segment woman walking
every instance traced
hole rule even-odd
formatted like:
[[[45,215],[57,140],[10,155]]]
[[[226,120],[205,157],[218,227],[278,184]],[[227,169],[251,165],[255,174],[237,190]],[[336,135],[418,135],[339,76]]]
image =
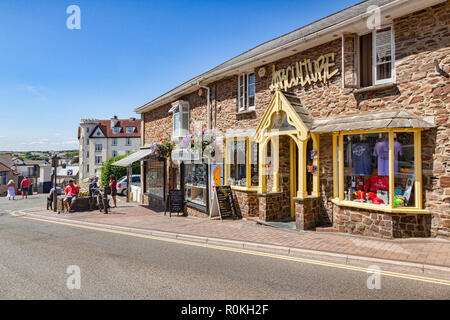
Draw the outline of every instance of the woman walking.
[[[113,199],[114,207],[112,208],[116,208],[117,206],[117,202],[116,198],[117,194],[117,183],[116,179],[114,175],[111,175],[110,178],[110,184],[109,184],[111,192],[111,195]]]
[[[15,184],[13,180],[10,180],[7,185],[7,189],[8,195],[7,193],[8,200],[11,200],[11,197],[14,201],[16,196],[15,191]]]

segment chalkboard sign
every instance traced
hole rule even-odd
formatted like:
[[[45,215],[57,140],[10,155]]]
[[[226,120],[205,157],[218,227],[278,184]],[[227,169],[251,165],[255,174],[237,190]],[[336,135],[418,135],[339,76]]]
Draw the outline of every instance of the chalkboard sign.
[[[167,196],[165,214],[166,214],[167,209],[169,211],[170,217],[172,212],[179,213],[184,213],[184,198],[183,191],[174,189],[175,190],[169,190],[168,192],[168,196]]]
[[[227,217],[231,217],[234,219],[242,218],[241,217],[235,208],[233,195],[230,186],[216,186],[215,191],[216,199],[219,211],[221,218]]]

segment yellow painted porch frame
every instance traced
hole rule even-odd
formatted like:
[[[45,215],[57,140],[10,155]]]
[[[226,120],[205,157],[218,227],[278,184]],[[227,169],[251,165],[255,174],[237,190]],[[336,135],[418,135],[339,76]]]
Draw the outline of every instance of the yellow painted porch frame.
[[[289,101],[281,91],[277,90],[274,94],[255,132],[254,138],[259,144],[259,180],[258,193],[266,193],[267,189],[265,165],[267,162],[266,155],[267,143],[274,137],[282,135],[287,135],[296,143],[298,150],[297,197],[302,199],[308,197],[306,182],[306,154],[308,139],[313,138],[313,148],[318,151],[318,156],[313,160],[313,164],[319,168],[319,134],[314,134],[310,135],[308,129]],[[273,120],[274,116],[283,112],[286,114],[288,123],[293,126],[295,130],[272,132],[269,131],[273,124]],[[273,191],[279,191],[279,171],[276,165],[279,158],[279,149],[277,145],[273,145],[272,154],[274,161],[274,178]],[[313,189],[312,196],[319,196],[319,170],[313,174]],[[295,177],[295,170],[291,170],[290,175],[291,182]],[[274,143],[278,139],[273,139]],[[289,150],[294,150],[291,146]]]
[[[396,129],[372,130],[357,130],[333,132],[333,182],[334,198],[332,202],[338,205],[380,211],[390,213],[431,214],[428,210],[423,209],[422,166],[422,157],[421,134],[424,129],[418,128],[400,128]],[[343,145],[343,138],[345,135],[364,134],[370,133],[388,133],[389,145],[389,206],[383,206],[365,203],[361,203],[344,200],[344,163],[343,158],[344,154]],[[410,132],[414,134],[414,149],[415,177],[415,203],[414,207],[410,207],[394,208],[394,169],[395,165],[394,142],[394,133],[400,133],[402,132]]]

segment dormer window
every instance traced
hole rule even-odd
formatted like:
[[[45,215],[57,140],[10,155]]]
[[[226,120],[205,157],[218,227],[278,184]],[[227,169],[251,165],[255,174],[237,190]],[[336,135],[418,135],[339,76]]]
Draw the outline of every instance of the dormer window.
[[[136,128],[134,127],[127,127],[126,129],[126,133],[130,134],[134,133]]]
[[[112,129],[114,134],[119,134],[121,132],[121,128],[120,127],[116,127]]]
[[[178,101],[174,103],[173,102],[172,107],[169,111],[169,113],[173,113],[173,137],[177,138],[185,136],[189,134],[189,125],[190,121],[189,116],[189,103],[186,101]]]

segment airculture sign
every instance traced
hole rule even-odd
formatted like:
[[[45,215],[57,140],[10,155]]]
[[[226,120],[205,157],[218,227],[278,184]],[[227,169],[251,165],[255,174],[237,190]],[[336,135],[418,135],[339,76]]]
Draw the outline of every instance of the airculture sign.
[[[277,71],[274,64],[272,69],[272,82],[270,86],[270,90],[273,91],[278,89],[287,91],[287,89],[299,85],[303,87],[312,83],[316,83],[318,81],[325,83],[335,75],[338,73],[338,69],[330,70],[335,65],[334,61],[335,57],[334,53],[329,53],[319,57],[318,59],[314,60],[308,59],[304,59],[303,62],[296,62],[295,65],[287,66],[289,67]]]

